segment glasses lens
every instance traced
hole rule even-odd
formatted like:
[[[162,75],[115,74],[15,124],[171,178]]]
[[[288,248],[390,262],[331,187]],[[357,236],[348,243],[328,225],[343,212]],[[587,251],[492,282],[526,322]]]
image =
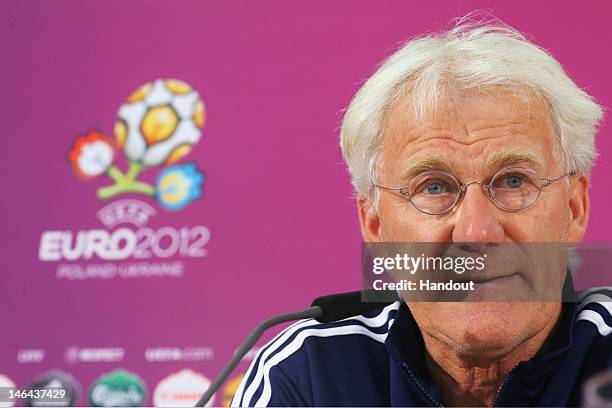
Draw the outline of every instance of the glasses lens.
[[[429,171],[421,174],[414,179],[408,187],[408,191],[411,201],[416,208],[421,211],[428,214],[443,214],[452,208],[459,197],[460,187],[456,179],[444,172],[438,171]]]
[[[522,168],[508,168],[495,175],[490,184],[490,191],[493,198],[496,201],[504,208],[512,210],[519,210],[527,207],[534,203],[539,196],[541,189],[541,183],[540,179],[534,171]]]

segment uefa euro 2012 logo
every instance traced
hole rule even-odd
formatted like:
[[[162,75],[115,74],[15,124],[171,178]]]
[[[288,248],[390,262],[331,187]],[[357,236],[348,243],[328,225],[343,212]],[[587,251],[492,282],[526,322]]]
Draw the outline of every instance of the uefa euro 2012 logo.
[[[189,153],[194,145],[198,143],[205,120],[205,107],[198,93],[187,83],[173,79],[160,79],[153,82],[144,84],[129,96],[126,103],[120,107],[114,129],[115,139],[94,130],[89,131],[86,135],[77,137],[67,156],[76,174],[81,178],[87,180],[104,175],[112,179],[112,184],[97,189],[97,197],[103,201],[125,193],[135,193],[153,197],[160,205],[169,210],[179,210],[184,208],[194,200],[202,196],[202,185],[205,179],[203,174],[194,163],[175,164]],[[145,170],[162,167],[153,185],[138,179],[139,175]],[[122,151],[129,162],[128,170],[122,171],[115,163],[117,151]]]

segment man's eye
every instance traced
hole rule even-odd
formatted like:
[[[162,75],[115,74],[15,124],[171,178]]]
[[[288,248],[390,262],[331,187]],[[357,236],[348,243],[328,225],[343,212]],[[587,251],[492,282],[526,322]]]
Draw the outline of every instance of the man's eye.
[[[504,176],[502,180],[501,187],[510,188],[519,188],[523,185],[524,181],[525,181],[523,176],[518,174],[511,174],[511,175]]]
[[[446,185],[440,182],[431,182],[427,184],[426,183],[425,189],[427,193],[433,195],[437,195],[445,192],[448,191]]]

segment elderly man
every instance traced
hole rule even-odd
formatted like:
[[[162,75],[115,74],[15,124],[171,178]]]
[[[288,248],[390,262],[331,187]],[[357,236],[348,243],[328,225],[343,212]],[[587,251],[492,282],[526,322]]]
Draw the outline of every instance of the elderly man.
[[[389,58],[355,95],[342,122],[341,144],[357,195],[360,224],[364,242],[471,243],[494,246],[503,243],[580,243],[585,233],[589,212],[589,173],[595,156],[594,137],[602,112],[594,100],[572,82],[554,58],[509,27],[465,24],[443,34],[413,39]],[[583,381],[612,364],[612,324],[610,292],[603,288],[597,296],[578,296],[578,302],[411,302],[409,296],[375,313],[324,325],[310,319],[291,326],[264,347],[250,368],[233,401],[234,406],[436,406],[440,405],[513,406],[563,406],[580,404]],[[514,275],[489,278],[485,283],[502,288]]]

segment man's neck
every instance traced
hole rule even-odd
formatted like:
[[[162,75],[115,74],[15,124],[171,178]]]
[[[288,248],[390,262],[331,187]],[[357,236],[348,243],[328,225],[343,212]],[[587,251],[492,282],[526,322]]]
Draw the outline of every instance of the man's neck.
[[[446,406],[492,406],[497,396],[499,390],[506,377],[520,362],[529,360],[540,350],[547,340],[555,327],[561,313],[561,305],[560,305],[555,319],[551,319],[551,324],[533,336],[512,348],[509,352],[484,358],[482,351],[474,352],[458,351],[450,345],[436,338],[423,333],[426,350],[426,363],[431,375],[440,388],[442,398]]]

